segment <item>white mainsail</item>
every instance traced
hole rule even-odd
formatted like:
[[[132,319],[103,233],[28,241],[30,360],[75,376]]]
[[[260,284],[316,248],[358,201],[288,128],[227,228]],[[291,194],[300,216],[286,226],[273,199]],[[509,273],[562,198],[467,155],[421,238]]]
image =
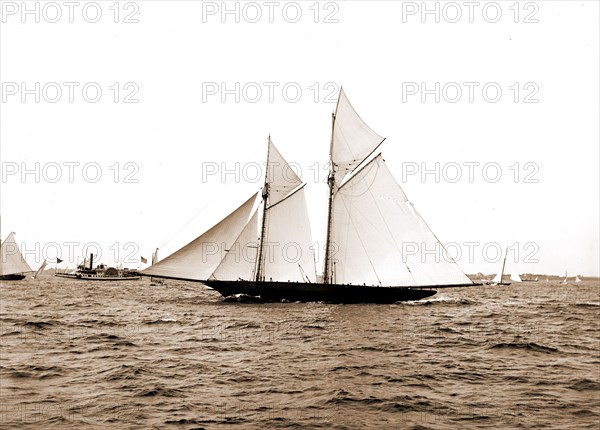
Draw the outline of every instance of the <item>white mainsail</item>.
[[[7,275],[19,274],[33,271],[23,257],[14,238],[15,233],[12,231],[0,246],[0,276]]]
[[[41,273],[43,271],[47,264],[47,260],[46,262],[45,258],[42,264],[35,273],[32,277],[33,279],[37,279],[37,278]]]
[[[310,224],[303,187],[267,208],[267,223],[264,240],[263,251],[263,265],[262,276],[265,281],[281,281],[316,282],[316,270],[312,246],[312,238]]]
[[[577,283],[582,281],[581,280],[579,276],[577,275],[575,279],[576,284]]]
[[[151,276],[158,276],[198,281],[207,280],[221,262],[226,252],[232,245],[247,223],[251,213],[257,194],[255,194],[229,215],[206,232],[179,250],[157,263],[145,269],[140,273]]]
[[[506,264],[506,260],[508,253],[508,247],[507,247],[504,252],[501,260],[502,262],[500,270],[492,280],[492,283],[497,284],[501,284],[504,273],[505,266]]]
[[[346,175],[352,171],[380,146],[385,139],[373,131],[360,117],[356,112],[350,103],[342,88],[340,92],[335,114],[331,152],[330,156],[333,164],[336,185],[340,185]]]
[[[472,283],[446,252],[441,244],[415,209],[391,174],[382,157],[378,155],[350,178],[337,190],[333,198],[331,246],[330,262],[333,274],[330,283],[343,284],[359,284],[389,286],[421,286],[467,284]]]

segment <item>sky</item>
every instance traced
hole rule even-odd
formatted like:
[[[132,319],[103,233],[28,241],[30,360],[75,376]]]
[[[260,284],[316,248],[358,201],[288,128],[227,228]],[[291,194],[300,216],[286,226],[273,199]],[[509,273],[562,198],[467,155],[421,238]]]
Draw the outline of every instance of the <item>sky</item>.
[[[327,204],[326,170],[333,112],[340,85],[363,120],[386,139],[380,150],[401,187],[434,232],[466,273],[495,273],[500,266],[498,251],[509,246],[509,262],[518,272],[599,276],[599,140],[599,3],[595,1],[479,2],[400,2],[382,1],[216,2],[155,0],[128,2],[2,2],[0,26],[0,160],[2,169],[0,207],[2,240],[12,231],[32,268],[59,257],[72,267],[88,252],[101,253],[100,261],[135,267],[157,247],[162,258],[202,233],[260,189],[269,133],[282,155],[296,166],[304,179],[314,243],[324,243]]]

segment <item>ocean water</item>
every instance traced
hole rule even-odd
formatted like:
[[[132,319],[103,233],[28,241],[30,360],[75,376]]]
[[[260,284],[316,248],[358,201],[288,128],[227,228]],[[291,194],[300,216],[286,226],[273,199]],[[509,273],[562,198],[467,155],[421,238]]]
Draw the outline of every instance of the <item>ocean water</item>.
[[[168,281],[163,285],[151,285],[149,280],[107,283],[50,278],[1,283],[0,290],[0,429],[170,429],[320,428],[327,429],[382,428],[417,429],[512,428],[599,429],[600,423],[600,285],[591,281],[568,285],[541,282],[499,287],[482,287],[443,290],[428,300],[390,305],[334,305],[319,303],[252,304],[223,302],[218,294],[198,284]]]

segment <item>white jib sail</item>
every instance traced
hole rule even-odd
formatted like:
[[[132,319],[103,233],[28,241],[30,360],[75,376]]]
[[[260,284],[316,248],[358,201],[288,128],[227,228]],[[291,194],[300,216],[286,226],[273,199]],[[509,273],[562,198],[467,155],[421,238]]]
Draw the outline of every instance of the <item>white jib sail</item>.
[[[11,232],[5,240],[0,246],[0,275],[7,275],[24,273],[33,271],[23,257],[14,238],[15,233]]]
[[[227,253],[212,275],[210,279],[225,280],[254,280],[254,272],[258,243],[258,208],[250,220],[243,229],[238,237],[230,248],[226,250]]]
[[[339,188],[334,197],[331,245],[332,249],[331,261],[333,276],[332,282],[338,284],[359,284],[389,286],[421,286],[471,284],[470,280],[446,252],[441,244],[414,208],[379,155],[371,161]]]
[[[256,198],[255,194],[229,215],[206,232],[188,244],[166,258],[142,271],[143,274],[151,276],[160,276],[198,281],[207,280],[225,257],[227,251],[232,245],[248,221]]]
[[[506,249],[503,253],[500,260],[500,265],[499,270],[495,277],[492,279],[492,283],[500,284],[502,282],[502,278],[504,274],[504,270],[507,256],[508,252],[508,248],[506,248]]]
[[[37,279],[37,278],[41,273],[43,271],[47,264],[47,260],[46,262],[45,258],[42,264],[35,273],[33,277],[33,279]]]

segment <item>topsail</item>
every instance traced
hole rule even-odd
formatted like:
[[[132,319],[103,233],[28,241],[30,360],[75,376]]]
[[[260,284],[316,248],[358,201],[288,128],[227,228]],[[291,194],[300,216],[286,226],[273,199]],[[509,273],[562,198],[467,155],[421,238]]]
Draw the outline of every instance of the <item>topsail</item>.
[[[331,148],[330,155],[334,170],[336,184],[340,185],[345,177],[351,172],[381,145],[385,139],[372,130],[360,117],[356,112],[350,103],[343,90],[341,88],[335,115],[333,133],[333,140]]]

